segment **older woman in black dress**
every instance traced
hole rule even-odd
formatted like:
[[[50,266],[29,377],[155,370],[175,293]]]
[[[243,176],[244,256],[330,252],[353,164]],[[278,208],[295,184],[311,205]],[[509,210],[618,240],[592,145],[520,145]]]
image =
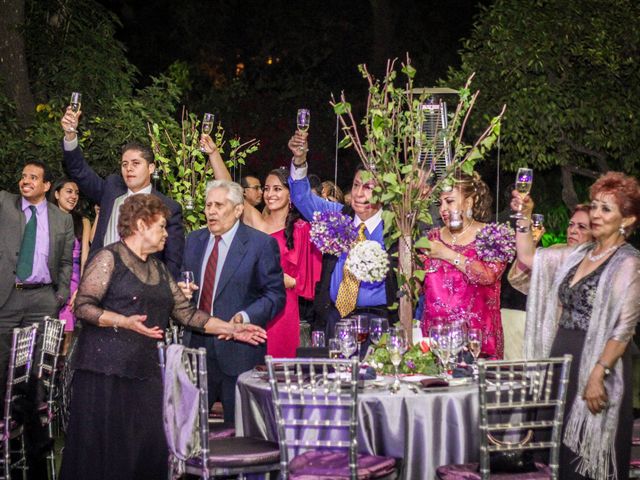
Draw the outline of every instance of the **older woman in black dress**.
[[[625,241],[640,219],[640,188],[637,180],[618,172],[609,172],[598,179],[591,188],[590,222],[594,241],[564,248],[534,250],[527,220],[519,221],[520,230],[516,236],[518,260],[532,270],[527,311],[524,354],[528,359],[572,353],[574,358],[568,387],[560,462],[560,478],[627,479],[628,475],[632,430],[631,364],[629,344],[640,316],[640,253]]]
[[[204,329],[207,333],[220,335],[232,340],[256,344],[265,342],[266,332],[258,326],[225,322],[196,309],[185,298],[163,263],[151,254],[162,250],[167,237],[166,220],[169,212],[160,200],[152,195],[140,194],[129,197],[121,207],[118,228],[122,240],[99,251],[87,266],[76,299],[75,314],[84,323],[73,362],[75,373],[68,428],[60,478],[69,480],[134,479],[166,479],[168,453],[162,422],[162,385],[155,343],[162,338],[170,317],[183,324]]]

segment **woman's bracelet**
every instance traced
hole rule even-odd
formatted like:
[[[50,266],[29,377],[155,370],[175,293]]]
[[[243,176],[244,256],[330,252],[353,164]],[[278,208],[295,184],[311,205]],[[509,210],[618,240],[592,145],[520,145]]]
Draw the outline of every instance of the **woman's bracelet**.
[[[118,316],[116,314],[116,317],[114,319],[113,328],[115,332],[118,332],[118,324],[119,324],[118,320]]]

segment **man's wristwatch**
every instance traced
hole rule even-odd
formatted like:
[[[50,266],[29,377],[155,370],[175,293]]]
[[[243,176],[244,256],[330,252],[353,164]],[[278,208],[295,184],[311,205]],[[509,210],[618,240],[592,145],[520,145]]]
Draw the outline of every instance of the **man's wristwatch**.
[[[611,368],[603,362],[599,360],[597,362],[598,366],[599,365],[603,368],[604,372],[604,376],[607,377],[611,374]]]

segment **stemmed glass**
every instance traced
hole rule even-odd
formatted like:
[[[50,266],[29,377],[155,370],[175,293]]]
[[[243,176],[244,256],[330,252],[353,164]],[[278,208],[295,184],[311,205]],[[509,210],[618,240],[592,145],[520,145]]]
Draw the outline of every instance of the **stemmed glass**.
[[[356,330],[353,322],[349,321],[341,321],[336,324],[335,331],[335,335],[340,344],[340,349],[345,359],[349,358],[357,351],[357,345]]]
[[[450,343],[449,326],[445,324],[434,324],[429,328],[430,346],[431,349],[438,358],[443,369],[444,374],[446,375],[447,367],[451,353]]]
[[[532,217],[531,229],[534,240],[537,242],[542,235],[544,227],[544,214],[533,214]]]
[[[449,334],[450,356],[449,360],[451,364],[451,370],[455,369],[458,360],[458,356],[464,347],[466,342],[465,323],[461,321],[453,322],[449,325]]]
[[[449,231],[454,232],[461,230],[463,226],[463,222],[461,214],[458,210],[449,210]]]
[[[482,330],[475,328],[470,328],[467,333],[467,340],[469,351],[473,357],[474,361],[473,369],[473,373],[474,377],[477,376],[477,360],[480,354],[482,345]]]
[[[516,177],[516,190],[521,198],[522,201],[519,206],[518,211],[514,214],[510,218],[519,219],[523,218],[522,212],[522,207],[524,199],[530,192],[531,190],[533,178],[533,170],[528,168],[519,168]]]
[[[69,105],[73,113],[77,115],[81,108],[82,93],[78,92],[72,92],[70,99]],[[77,130],[74,128],[70,128],[65,130],[72,133],[77,133]]]
[[[358,347],[358,355],[361,356],[361,348],[362,344],[366,341],[369,335],[370,318],[364,315],[354,315],[352,318],[356,331]]]
[[[400,388],[399,372],[398,371],[404,353],[407,348],[407,338],[406,331],[401,327],[390,327],[387,344],[387,349],[389,353],[390,359],[394,367],[394,374],[395,380],[389,389],[394,393],[398,392]]]
[[[310,110],[302,108],[297,110],[297,130],[305,134],[308,130],[310,125]],[[299,149],[301,152],[304,151],[304,147],[300,146]]]
[[[210,135],[213,129],[214,123],[214,115],[210,113],[205,113],[203,117],[202,123],[201,126],[201,133],[204,135]],[[203,152],[204,152],[204,146],[199,149]]]
[[[379,317],[371,318],[369,328],[369,337],[371,341],[374,345],[378,345],[382,337],[382,335],[388,332],[389,328],[388,320],[385,318]]]

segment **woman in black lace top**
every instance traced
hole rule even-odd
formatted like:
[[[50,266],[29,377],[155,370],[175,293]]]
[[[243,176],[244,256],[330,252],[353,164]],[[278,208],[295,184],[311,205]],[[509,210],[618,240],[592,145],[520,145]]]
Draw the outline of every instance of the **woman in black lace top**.
[[[61,473],[61,479],[166,479],[168,454],[162,423],[162,387],[155,343],[162,338],[170,317],[185,325],[202,328],[205,332],[252,344],[264,343],[266,332],[256,325],[225,322],[196,309],[183,295],[165,266],[151,254],[163,249],[167,236],[166,219],[169,212],[161,201],[153,195],[141,194],[130,196],[121,207],[117,230],[122,240],[99,251],[86,268],[75,302],[75,315],[84,323],[72,366],[75,370],[72,399]]]
[[[565,480],[589,478],[599,479],[610,478],[621,480],[628,478],[632,431],[631,352],[630,343],[640,316],[640,253],[625,240],[636,227],[640,218],[640,187],[637,180],[617,172],[609,172],[598,179],[591,188],[590,222],[594,241],[574,247],[534,250],[527,222],[521,220],[516,238],[519,261],[532,270],[525,333],[525,357],[530,358],[573,354],[573,360],[568,385],[560,459],[559,478]]]

